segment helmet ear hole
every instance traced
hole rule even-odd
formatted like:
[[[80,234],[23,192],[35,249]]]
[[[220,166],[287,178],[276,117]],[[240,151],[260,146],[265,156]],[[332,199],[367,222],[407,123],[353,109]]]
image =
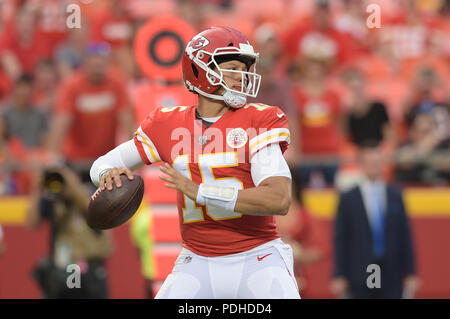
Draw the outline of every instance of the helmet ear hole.
[[[191,64],[192,70],[195,77],[198,78],[199,72],[196,66],[192,63]]]
[[[235,45],[233,43],[229,43],[228,46],[233,47]]]

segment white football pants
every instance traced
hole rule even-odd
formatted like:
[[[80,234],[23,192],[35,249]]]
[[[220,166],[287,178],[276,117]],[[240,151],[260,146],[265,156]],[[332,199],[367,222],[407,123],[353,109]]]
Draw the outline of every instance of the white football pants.
[[[155,298],[160,299],[272,299],[299,299],[300,297],[293,271],[293,260],[292,249],[280,239],[276,239],[245,252],[230,255],[215,257],[207,257],[198,255],[187,249],[183,248],[175,263],[172,273],[168,275]]]

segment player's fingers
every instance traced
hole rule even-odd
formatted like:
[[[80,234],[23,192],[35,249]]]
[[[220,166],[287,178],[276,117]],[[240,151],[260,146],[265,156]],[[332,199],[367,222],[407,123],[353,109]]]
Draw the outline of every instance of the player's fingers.
[[[121,167],[121,173],[122,173],[126,174],[129,180],[133,180],[134,178],[134,176],[131,170],[127,168],[123,167],[122,169]]]
[[[179,189],[176,185],[172,184],[165,184],[166,187],[173,189],[179,190]]]
[[[177,176],[182,176],[182,174],[180,173],[174,168],[168,164],[167,163],[167,167],[168,171],[172,174],[170,175]]]
[[[171,172],[176,172],[176,171],[170,164],[166,163],[163,163],[165,164],[160,167],[163,168],[168,171]]]
[[[112,190],[113,189],[113,185],[116,184],[117,187],[117,177],[119,177],[119,183],[120,181],[120,172],[118,168],[114,168],[107,172],[107,173],[105,176],[105,185],[108,190]]]
[[[106,179],[106,175],[105,175],[101,178],[100,183],[100,189],[103,191],[105,188]]]
[[[162,168],[161,170],[168,175],[174,178],[175,179],[182,179],[184,176],[180,173],[174,169],[174,168],[167,164],[167,166]]]
[[[105,181],[103,190],[105,188],[109,190],[112,190],[112,175],[109,173],[105,175]]]
[[[160,171],[161,171],[166,174],[170,176],[174,175],[173,174],[173,172],[168,169],[168,168],[164,166],[160,166]]]
[[[161,175],[159,178],[167,182],[174,184],[174,181],[171,177],[167,176]]]
[[[116,169],[114,172],[113,177],[112,177],[114,181],[114,183],[116,186],[116,187],[120,188],[122,185],[120,178],[121,173],[120,170]]]

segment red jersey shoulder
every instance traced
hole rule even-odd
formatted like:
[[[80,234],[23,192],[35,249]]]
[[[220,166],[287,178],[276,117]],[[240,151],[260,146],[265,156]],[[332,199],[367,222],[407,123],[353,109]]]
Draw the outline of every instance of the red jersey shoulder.
[[[171,130],[175,128],[186,126],[186,118],[192,107],[184,106],[175,106],[173,107],[158,107],[149,113],[145,120],[141,122],[135,134],[134,140],[143,161],[147,164],[153,163],[161,161],[164,157],[165,151],[169,144],[168,142],[171,137]]]
[[[261,103],[249,103],[243,107],[249,112],[249,116],[252,120],[252,126],[256,128],[263,128],[267,129],[278,128],[284,128],[288,129],[288,123],[287,116],[280,108],[276,106],[272,106]]]
[[[252,156],[261,149],[270,144],[279,143],[283,152],[286,150],[290,141],[290,134],[287,116],[278,106],[271,106],[260,103],[249,103],[244,108],[249,112],[249,116],[252,120],[252,127],[256,129],[256,134],[250,137],[249,145],[250,151],[250,156]]]

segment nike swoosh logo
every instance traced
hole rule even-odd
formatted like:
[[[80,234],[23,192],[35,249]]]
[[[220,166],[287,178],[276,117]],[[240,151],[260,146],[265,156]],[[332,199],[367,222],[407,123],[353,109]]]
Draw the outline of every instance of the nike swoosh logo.
[[[272,254],[273,253],[270,253],[261,257],[257,256],[257,260],[260,261],[267,257],[268,256]]]
[[[280,118],[281,118],[285,115],[282,113],[280,114],[278,113],[275,114]]]

